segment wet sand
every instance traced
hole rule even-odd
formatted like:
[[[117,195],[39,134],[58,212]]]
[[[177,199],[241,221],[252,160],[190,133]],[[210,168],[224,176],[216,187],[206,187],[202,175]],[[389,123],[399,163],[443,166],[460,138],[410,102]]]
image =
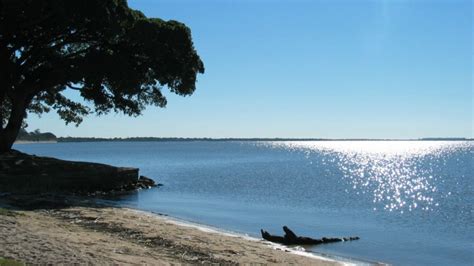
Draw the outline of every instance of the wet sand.
[[[254,264],[339,265],[343,263],[323,257],[298,255],[283,247],[276,246],[266,241],[224,233],[180,222],[166,217],[125,208],[101,207],[86,207],[68,207],[49,209],[2,211],[0,215],[0,257],[7,258],[30,264],[131,264],[164,265],[187,264]]]

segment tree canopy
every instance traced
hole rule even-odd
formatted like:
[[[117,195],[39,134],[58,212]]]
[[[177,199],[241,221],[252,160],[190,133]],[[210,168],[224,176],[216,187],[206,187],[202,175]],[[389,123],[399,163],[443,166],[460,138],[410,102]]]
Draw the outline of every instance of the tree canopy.
[[[40,114],[54,109],[65,122],[79,124],[84,116],[90,113],[105,114],[111,111],[122,112],[128,115],[138,115],[149,105],[164,107],[167,102],[161,90],[165,88],[179,95],[190,95],[195,91],[196,77],[198,73],[204,73],[204,66],[194,47],[189,28],[177,21],[164,21],[158,18],[148,18],[139,11],[129,8],[125,0],[0,0],[0,104],[0,151],[10,148],[25,116],[29,112]],[[88,105],[70,99],[63,94],[65,90],[77,90]]]

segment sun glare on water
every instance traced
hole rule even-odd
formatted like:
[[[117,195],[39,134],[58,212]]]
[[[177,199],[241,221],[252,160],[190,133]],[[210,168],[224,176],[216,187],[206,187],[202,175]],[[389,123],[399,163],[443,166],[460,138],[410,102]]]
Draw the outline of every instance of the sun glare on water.
[[[343,174],[343,178],[349,182],[356,193],[373,194],[374,211],[381,207],[386,210],[403,212],[418,209],[428,211],[438,206],[438,202],[434,197],[438,190],[437,186],[439,177],[436,172],[436,168],[440,166],[433,163],[450,153],[460,148],[469,148],[471,144],[467,142],[433,141],[278,141],[268,144],[275,148],[283,148],[289,150],[297,150],[306,152],[306,157],[310,160],[313,153],[321,153],[329,159],[330,163],[336,164]],[[451,192],[446,192],[443,197],[449,196]],[[430,164],[427,166],[421,167],[421,164]]]

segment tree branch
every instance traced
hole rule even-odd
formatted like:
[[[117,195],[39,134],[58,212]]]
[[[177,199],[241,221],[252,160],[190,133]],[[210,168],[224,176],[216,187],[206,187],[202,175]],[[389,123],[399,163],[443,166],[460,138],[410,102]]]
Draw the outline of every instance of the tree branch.
[[[71,89],[79,91],[83,90],[82,89],[82,87],[78,87],[74,86],[70,83],[66,83],[68,84],[66,86]]]
[[[63,34],[50,41],[42,46],[39,45],[23,53],[17,61],[18,65],[24,66],[27,61],[31,61],[31,58],[36,57],[40,57],[38,56],[44,55],[46,50],[51,51],[65,46],[71,44],[89,43],[95,40],[89,37],[82,36],[82,32],[79,31],[69,36]],[[43,53],[39,52],[43,50]],[[55,43],[59,41],[59,43]]]

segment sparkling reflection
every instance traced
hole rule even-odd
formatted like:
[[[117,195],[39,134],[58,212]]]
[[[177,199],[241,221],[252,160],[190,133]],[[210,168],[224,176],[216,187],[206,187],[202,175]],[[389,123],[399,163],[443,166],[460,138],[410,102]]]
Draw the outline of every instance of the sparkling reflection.
[[[438,187],[434,184],[440,184],[436,169],[440,166],[436,162],[442,161],[443,157],[461,148],[469,148],[472,144],[466,141],[462,142],[434,141],[299,141],[282,141],[280,142],[262,143],[262,145],[298,151],[304,151],[306,156],[310,161],[312,153],[322,153],[329,161],[323,161],[323,165],[329,163],[337,165],[343,173],[343,178],[349,182],[356,193],[371,194],[374,205],[374,210],[381,208],[385,210],[403,212],[418,209],[425,211],[431,210],[439,205],[435,195],[447,197],[452,193],[448,192],[441,194],[437,193]],[[431,167],[420,167],[420,164],[428,160]]]

